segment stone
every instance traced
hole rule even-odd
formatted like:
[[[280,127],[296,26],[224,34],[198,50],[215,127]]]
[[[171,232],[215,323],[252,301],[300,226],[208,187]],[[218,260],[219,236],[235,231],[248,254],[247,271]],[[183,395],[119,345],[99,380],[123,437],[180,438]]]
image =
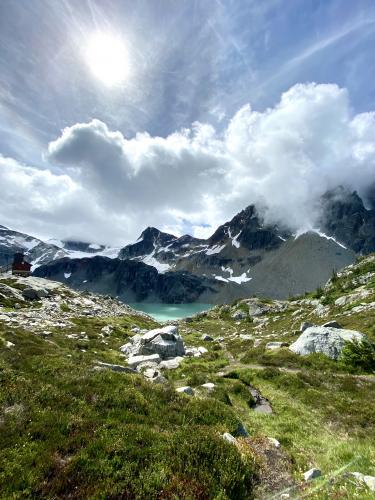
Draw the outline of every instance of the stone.
[[[20,291],[15,288],[14,288],[3,283],[0,283],[0,294],[6,298],[10,298],[24,302],[24,299]]]
[[[5,341],[5,347],[7,348],[11,348],[15,346],[15,344],[9,341]]]
[[[267,438],[269,442],[275,446],[276,448],[280,448],[281,446],[280,442],[276,439],[272,437],[269,437]]]
[[[321,476],[321,472],[320,469],[314,468],[311,469],[307,471],[303,474],[304,478],[305,481],[309,481],[316,478]]]
[[[236,429],[234,433],[235,435],[235,437],[244,437],[246,438],[250,435],[245,427],[242,423],[243,422],[239,422]]]
[[[101,362],[100,361],[96,363],[96,367],[97,366],[103,369],[110,369],[110,370],[118,372],[135,373],[135,370],[132,369],[126,366]]]
[[[42,298],[50,296],[50,292],[44,288],[30,287],[29,288],[25,288],[22,292],[23,297],[30,300],[39,300]]]
[[[335,300],[335,305],[341,307],[347,305],[349,305],[353,303],[364,299],[370,295],[371,295],[371,291],[366,289],[350,294],[338,298],[338,299]]]
[[[159,371],[153,368],[148,368],[144,370],[143,375],[147,378],[152,379],[157,377],[160,373]]]
[[[114,329],[114,327],[110,325],[106,325],[101,329],[101,333],[106,336],[110,336]]]
[[[333,328],[342,329],[342,327],[337,321],[333,320],[327,322],[322,325],[324,327],[329,327]]]
[[[151,330],[142,335],[136,334],[130,341],[119,349],[126,354],[138,356],[139,355],[147,355],[158,354],[162,360],[163,359],[173,358],[185,355],[185,348],[181,336],[179,335],[177,326],[171,325],[160,328]]]
[[[245,319],[249,316],[248,315],[247,313],[243,311],[238,310],[234,312],[231,317],[235,320],[240,320]]]
[[[263,341],[260,339],[255,339],[254,342],[254,348],[258,347],[261,343]]]
[[[222,435],[223,439],[232,444],[236,444],[237,443],[236,438],[232,435],[229,433],[227,432]]]
[[[182,387],[176,388],[176,390],[178,393],[182,393],[190,396],[194,396],[194,390],[189,386],[186,386]]]
[[[170,369],[174,369],[178,368],[178,367],[183,360],[183,357],[177,357],[161,361],[160,365],[160,368]]]
[[[239,337],[241,340],[252,340],[253,338],[253,336],[248,334],[240,334]]]
[[[131,328],[131,331],[135,333],[140,333],[141,331],[141,329],[139,327],[135,326]]]
[[[200,386],[206,389],[210,392],[216,387],[214,383],[212,383],[208,382],[208,383],[203,384]]]
[[[136,368],[139,364],[148,361],[150,361],[158,363],[160,362],[160,356],[157,354],[151,354],[153,355],[148,355],[130,356],[128,360],[128,365],[132,367],[132,368]]]
[[[324,306],[324,305],[319,303],[315,309],[313,310],[313,314],[317,315],[318,317],[322,317],[328,314],[330,309],[329,306]]]
[[[371,491],[375,492],[375,476],[365,475],[359,472],[354,472],[350,474],[355,477],[359,482],[366,484],[366,485]]]
[[[314,326],[312,323],[308,322],[302,322],[300,326],[300,332],[304,332],[306,329],[311,327]]]
[[[274,350],[277,349],[284,347],[288,347],[289,345],[288,343],[284,342],[268,342],[266,345],[266,349]]]
[[[322,353],[332,359],[338,359],[345,344],[349,341],[357,340],[358,342],[366,339],[365,335],[357,331],[320,326],[315,326],[306,329],[294,343],[290,345],[289,349],[299,355],[308,355],[314,353]]]
[[[203,334],[201,338],[204,341],[212,341],[214,340],[212,336],[211,338],[211,336],[207,334]]]
[[[208,351],[205,347],[201,346],[200,346],[196,349],[198,349],[198,351],[201,355],[207,353]]]

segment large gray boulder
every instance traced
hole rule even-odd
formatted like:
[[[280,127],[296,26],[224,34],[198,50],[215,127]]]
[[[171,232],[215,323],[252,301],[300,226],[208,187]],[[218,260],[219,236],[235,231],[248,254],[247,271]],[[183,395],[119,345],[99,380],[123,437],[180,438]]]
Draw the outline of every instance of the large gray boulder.
[[[47,297],[51,294],[50,293],[47,289],[44,288],[30,287],[29,288],[25,288],[22,292],[23,297],[30,300],[39,300],[42,298]]]
[[[162,360],[185,355],[185,349],[183,341],[178,331],[177,326],[172,325],[151,330],[143,335],[136,335],[133,337],[131,342],[121,347],[121,351],[128,355],[135,356],[147,356],[155,354],[158,354]]]
[[[337,359],[340,355],[343,348],[348,341],[360,341],[365,340],[366,336],[358,331],[344,329],[340,329],[332,327],[317,326],[313,326],[306,329],[294,343],[290,345],[289,349],[299,355],[308,355],[314,353],[322,353],[332,359]]]

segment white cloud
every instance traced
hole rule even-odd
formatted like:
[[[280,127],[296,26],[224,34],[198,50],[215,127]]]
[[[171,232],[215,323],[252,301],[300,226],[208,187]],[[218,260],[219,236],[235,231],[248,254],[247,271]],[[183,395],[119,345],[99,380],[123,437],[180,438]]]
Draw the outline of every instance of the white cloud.
[[[63,168],[65,175],[57,175],[49,171],[34,169],[4,159],[0,167],[0,178],[13,195],[1,200],[1,213],[11,213],[9,208],[15,202],[18,220],[31,221],[38,218],[38,227],[61,238],[62,228],[78,236],[80,231],[87,239],[123,243],[135,238],[148,225],[185,231],[189,225],[197,235],[206,235],[219,224],[230,218],[239,210],[254,202],[266,206],[265,215],[269,221],[281,221],[296,229],[315,224],[317,201],[326,190],[344,184],[363,193],[375,179],[375,113],[354,114],[346,90],[332,84],[312,84],[297,84],[284,94],[277,105],[262,112],[253,111],[249,105],[242,107],[233,117],[220,136],[210,124],[196,123],[165,138],[140,133],[128,140],[120,132],[109,130],[106,124],[97,120],[68,127],[48,148],[48,161]],[[30,200],[23,202],[31,194]]]

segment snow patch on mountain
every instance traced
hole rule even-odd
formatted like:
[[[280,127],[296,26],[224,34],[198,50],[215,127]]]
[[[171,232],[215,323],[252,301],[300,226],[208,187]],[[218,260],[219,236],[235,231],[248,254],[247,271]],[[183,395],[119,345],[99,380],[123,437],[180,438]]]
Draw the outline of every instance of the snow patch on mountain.
[[[345,246],[333,237],[327,235],[319,230],[315,229],[314,232],[318,234],[320,236],[327,239],[327,240],[331,240],[344,249],[347,249],[347,247]]]
[[[158,272],[162,274],[170,270],[172,266],[166,263],[162,263],[157,260],[154,256],[155,254],[155,250],[150,254],[145,256],[140,259],[131,259],[134,260],[138,260],[157,269]]]
[[[212,247],[206,250],[206,255],[212,255],[220,253],[225,247],[225,244],[221,246],[217,245],[215,245]]]
[[[230,282],[228,281],[234,282],[239,284],[250,281],[252,278],[246,275],[249,271],[249,270],[243,273],[239,276],[233,276],[234,272],[232,268],[228,267],[221,266],[221,271],[229,273],[229,277],[225,277],[227,278],[221,276],[219,277],[215,276],[215,280],[221,278],[222,282],[223,281]]]

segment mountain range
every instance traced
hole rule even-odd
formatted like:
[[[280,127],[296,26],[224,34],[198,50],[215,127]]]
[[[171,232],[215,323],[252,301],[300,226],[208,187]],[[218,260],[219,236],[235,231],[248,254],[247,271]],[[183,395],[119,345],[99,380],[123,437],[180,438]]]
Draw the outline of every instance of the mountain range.
[[[42,240],[0,226],[0,266],[10,260],[16,251],[23,251],[32,263],[35,275],[63,282],[76,289],[108,294],[127,302],[149,302],[182,303],[187,302],[220,303],[255,294],[279,299],[313,290],[326,281],[333,272],[353,262],[357,255],[375,251],[375,210],[366,207],[357,193],[339,188],[326,194],[322,200],[322,209],[318,228],[294,233],[285,227],[265,223],[255,206],[251,205],[221,226],[207,239],[200,239],[187,235],[177,237],[152,227],[145,229],[136,242],[120,248],[74,241]]]

